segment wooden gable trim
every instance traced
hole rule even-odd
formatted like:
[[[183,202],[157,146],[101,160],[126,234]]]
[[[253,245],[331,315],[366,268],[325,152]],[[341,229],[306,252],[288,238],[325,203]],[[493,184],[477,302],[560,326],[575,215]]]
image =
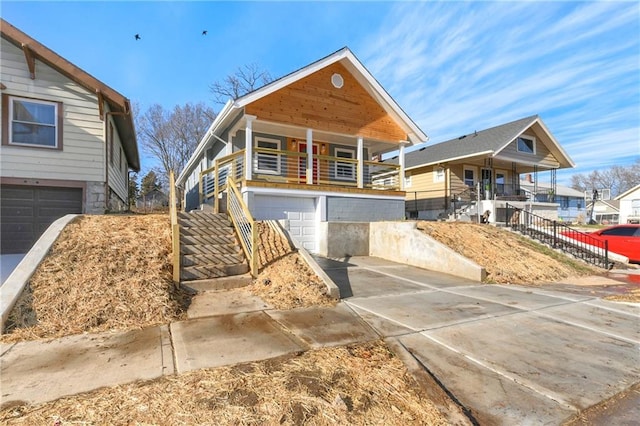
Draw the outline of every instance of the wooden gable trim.
[[[30,77],[33,81],[35,78],[35,59],[32,51],[31,50],[28,45],[23,43],[22,45],[22,49],[24,53],[30,76]]]
[[[322,131],[361,136],[368,138],[397,143],[408,138],[406,132],[362,86],[345,66],[337,62],[319,70],[276,91],[245,105],[245,113],[256,116],[260,119]],[[333,74],[340,74],[344,80],[341,88],[334,87],[331,81]]]
[[[100,90],[111,103],[123,109],[126,98],[122,95],[97,79],[29,36],[18,29],[3,19],[0,19],[0,32],[2,37],[24,51],[32,80],[35,78],[35,58],[50,66],[70,79],[93,93]]]

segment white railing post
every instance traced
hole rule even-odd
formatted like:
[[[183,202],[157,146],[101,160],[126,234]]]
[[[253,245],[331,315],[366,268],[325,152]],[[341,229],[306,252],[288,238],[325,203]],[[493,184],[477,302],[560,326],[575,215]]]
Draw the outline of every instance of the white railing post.
[[[313,160],[314,162],[313,155],[313,133],[312,129],[308,128],[306,132],[306,140],[307,144],[306,146],[307,154],[306,179],[306,183],[310,185],[313,184]]]
[[[364,182],[364,175],[363,177],[364,170],[363,163],[364,159],[363,142],[363,137],[358,135],[357,142],[357,167],[356,171],[357,175],[357,188],[363,188]]]
[[[253,163],[252,159],[253,153],[253,147],[252,126],[253,122],[257,117],[250,115],[245,115],[246,122],[245,133],[245,179],[248,181],[252,180]]]
[[[400,191],[404,191],[405,179],[405,146],[410,142],[404,141],[400,141],[399,154],[399,163],[400,167],[399,172],[399,186],[398,186]]]

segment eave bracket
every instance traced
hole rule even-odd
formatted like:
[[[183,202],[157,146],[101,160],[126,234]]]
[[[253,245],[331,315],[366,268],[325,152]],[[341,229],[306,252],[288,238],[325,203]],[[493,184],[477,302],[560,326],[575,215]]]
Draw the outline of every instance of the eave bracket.
[[[30,76],[30,77],[33,81],[35,78],[35,58],[32,52],[27,43],[23,43],[22,48],[24,53]]]

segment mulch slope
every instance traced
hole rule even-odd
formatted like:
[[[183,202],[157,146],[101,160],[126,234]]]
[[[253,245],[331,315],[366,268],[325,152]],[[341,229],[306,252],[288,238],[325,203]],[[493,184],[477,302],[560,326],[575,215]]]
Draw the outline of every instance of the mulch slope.
[[[357,345],[317,350],[264,361],[213,369],[195,371],[180,375],[168,376],[158,380],[106,388],[36,406],[20,405],[0,410],[0,423],[10,425],[95,424],[202,425],[325,425],[370,424],[398,426],[411,424],[446,425],[446,420],[412,378],[401,361],[392,354],[381,341]]]
[[[7,334],[3,336],[2,341],[13,341],[60,337],[79,333],[138,328],[180,320],[185,317],[188,296],[172,284],[170,232],[168,215],[106,215],[101,216],[81,216],[65,228],[47,256],[37,269],[28,286],[9,317],[7,324]]]
[[[418,223],[418,229],[440,242],[448,246],[458,253],[484,267],[487,272],[486,282],[506,284],[541,284],[553,282],[571,276],[578,276],[589,275],[600,272],[597,268],[592,267],[546,248],[525,238],[494,226],[455,222],[429,222],[423,221]]]

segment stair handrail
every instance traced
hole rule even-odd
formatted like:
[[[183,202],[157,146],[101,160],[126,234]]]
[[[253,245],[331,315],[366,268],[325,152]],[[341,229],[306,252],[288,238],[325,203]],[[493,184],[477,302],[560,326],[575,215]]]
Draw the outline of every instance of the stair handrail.
[[[169,174],[170,200],[170,220],[172,236],[172,257],[173,273],[172,278],[175,285],[179,287],[180,279],[180,233],[179,224],[177,216],[177,202],[175,182],[174,172],[171,170]]]
[[[597,239],[588,234],[558,222],[535,214],[522,208],[506,203],[506,224],[513,229],[549,245],[553,248],[570,254],[586,262],[605,269],[609,269],[614,265],[609,259],[608,241]]]
[[[216,159],[214,165],[204,170],[199,173],[199,204],[201,205],[211,198],[214,198],[214,211],[218,214],[218,198],[219,194],[225,191],[228,176],[238,177],[242,177],[244,165],[243,163],[245,150],[240,150],[229,155]],[[213,190],[210,190],[205,184],[205,178],[209,175],[213,175]]]
[[[258,259],[257,228],[256,223],[244,201],[239,191],[235,180],[233,176],[229,176],[226,183],[227,193],[227,212],[238,235],[244,252],[250,264],[250,270],[253,277],[257,276],[258,272]]]

